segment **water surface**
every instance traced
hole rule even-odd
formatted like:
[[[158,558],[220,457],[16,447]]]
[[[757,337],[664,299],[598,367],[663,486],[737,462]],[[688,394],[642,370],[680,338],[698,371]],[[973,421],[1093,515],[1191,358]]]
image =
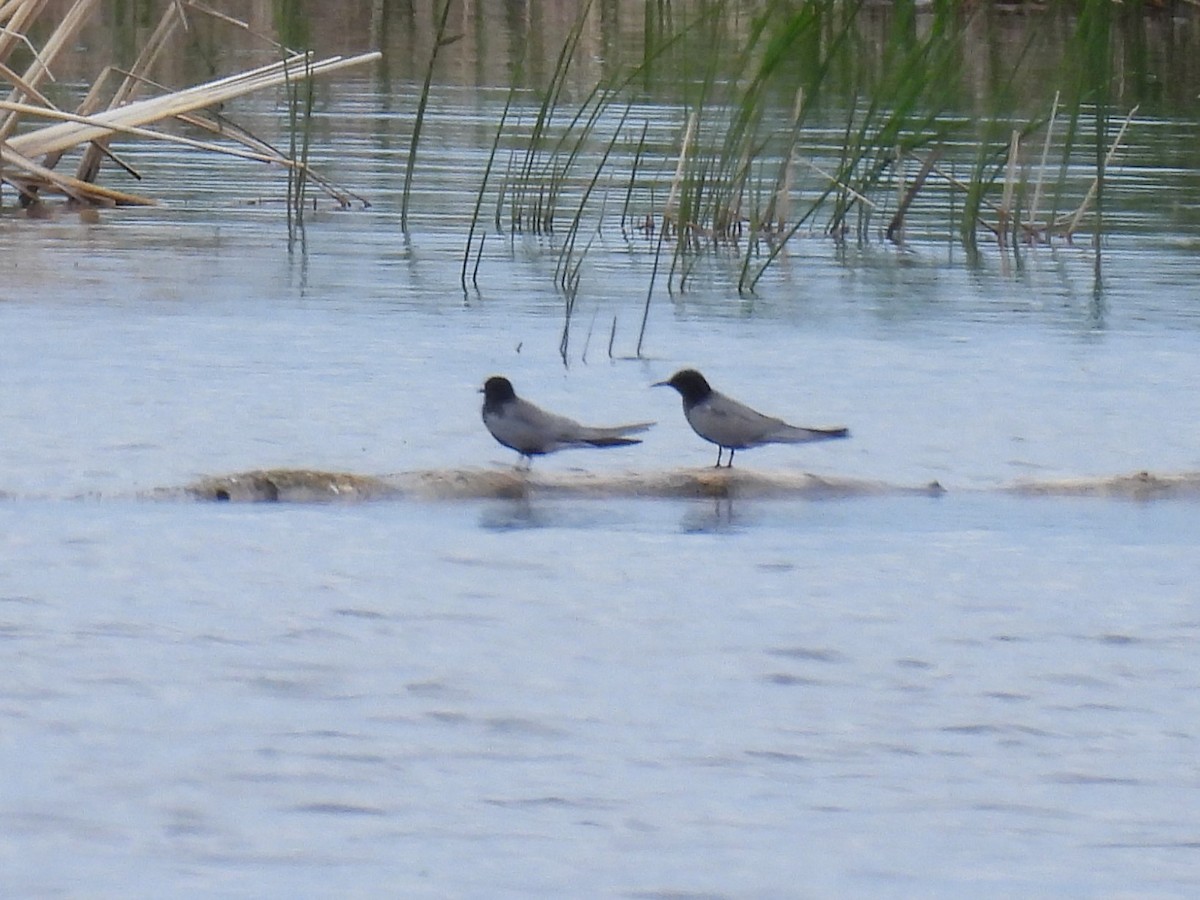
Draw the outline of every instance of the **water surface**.
[[[737,260],[715,253],[698,267],[686,293],[654,295],[642,359],[633,359],[654,243],[606,226],[589,252],[564,364],[559,352],[565,298],[553,286],[556,244],[550,236],[490,236],[477,290],[462,293],[458,272],[481,161],[500,94],[444,94],[430,115],[428,146],[444,146],[418,182],[419,229],[398,233],[398,198],[411,94],[376,94],[373,81],[346,79],[324,94],[319,146],[327,172],[371,197],[370,210],[318,207],[292,251],[279,205],[279,181],[252,166],[148,147],[127,150],[165,206],[43,221],[1,217],[0,382],[0,640],[8,674],[0,691],[4,892],[16,896],[378,896],[1191,896],[1197,889],[1197,652],[1200,510],[1192,493],[1152,501],[1012,495],[1012,484],[1200,471],[1200,321],[1195,290],[1196,180],[1153,169],[1115,173],[1117,208],[1099,285],[1086,243],[978,255],[917,232],[904,247],[803,236],[751,297],[736,294]],[[430,472],[507,470],[515,460],[482,429],[477,386],[501,372],[537,403],[594,422],[658,419],[642,446],[537,459],[532,478],[678,475],[710,466],[715,453],[686,428],[675,393],[648,387],[682,365],[700,366],[721,389],[802,424],[850,426],[851,441],[739,452],[736,465],[764,477],[845,479],[886,489],[851,497],[654,498],[534,490],[524,498],[217,505],[188,499],[182,489],[206,478],[266,469],[305,469],[383,478]],[[1196,138],[1194,122],[1148,119],[1142,145],[1164,149]],[[267,126],[278,114],[266,100],[246,113]],[[901,493],[935,480],[943,496]]]

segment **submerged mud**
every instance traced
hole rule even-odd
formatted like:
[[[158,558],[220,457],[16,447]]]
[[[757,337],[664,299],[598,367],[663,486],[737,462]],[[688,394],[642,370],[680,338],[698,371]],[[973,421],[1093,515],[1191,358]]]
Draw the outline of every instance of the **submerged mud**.
[[[1134,474],[1101,478],[1019,482],[1007,489],[1012,493],[1031,496],[1088,496],[1142,500],[1169,499],[1185,497],[1200,497],[1200,472],[1157,475],[1144,470]]]
[[[424,500],[521,499],[539,496],[565,496],[604,498],[780,498],[839,499],[870,496],[911,495],[936,497],[948,492],[937,480],[923,485],[902,485],[870,480],[791,472],[771,472],[714,468],[606,473],[580,471],[532,472],[513,469],[464,469],[416,471],[376,476],[302,469],[262,470],[208,477],[186,486],[155,491],[150,496],[166,499],[183,497],[213,502],[356,502],[384,499]],[[996,489],[1005,493],[1034,497],[1097,497],[1140,501],[1200,497],[1200,473],[1155,474],[1146,471],[1109,477],[1016,482]]]
[[[308,502],[359,501],[378,498],[394,493],[385,482],[378,478],[351,474],[310,470],[260,470],[250,472],[205,478],[178,491],[167,490],[159,493],[169,496],[182,494],[196,499],[223,502]]]
[[[517,470],[471,469],[428,470],[377,476],[310,470],[264,470],[209,477],[180,489],[154,492],[159,497],[183,496],[216,502],[338,502],[393,498],[428,500],[484,499],[517,499],[538,496],[620,497],[636,498],[781,497],[839,498],[900,493],[934,495],[945,492],[937,482],[917,487],[892,485],[882,482],[799,473],[767,473],[733,469],[708,469],[655,472],[594,473],[581,471],[540,473]]]

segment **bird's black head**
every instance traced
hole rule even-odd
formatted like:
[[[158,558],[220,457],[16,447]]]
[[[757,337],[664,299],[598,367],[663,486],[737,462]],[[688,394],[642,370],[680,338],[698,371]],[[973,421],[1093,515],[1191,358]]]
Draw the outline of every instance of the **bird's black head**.
[[[683,399],[685,406],[689,408],[697,403],[702,402],[712,393],[712,389],[701,373],[693,369],[684,369],[677,372],[667,381],[657,383],[655,386],[671,386],[679,392]]]
[[[516,398],[515,391],[510,381],[506,378],[498,376],[494,376],[487,379],[482,389],[484,396],[484,408],[495,408],[507,402]]]

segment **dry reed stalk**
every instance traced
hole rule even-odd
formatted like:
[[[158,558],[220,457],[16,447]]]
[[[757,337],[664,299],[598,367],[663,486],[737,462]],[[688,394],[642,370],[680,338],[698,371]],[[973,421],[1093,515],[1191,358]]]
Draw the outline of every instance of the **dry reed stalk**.
[[[0,77],[9,81],[28,98],[34,99],[46,106],[54,105],[31,84],[24,80],[24,78],[0,61]],[[16,90],[10,96],[17,94]]]
[[[36,3],[31,3],[30,0],[8,0],[10,2],[0,3],[0,23],[10,19],[25,8],[30,7],[35,5],[40,7],[45,5],[45,0],[36,0]]]
[[[943,147],[939,145],[928,154],[914,181],[908,188],[900,199],[897,210],[886,231],[886,236],[888,240],[896,241],[898,232],[902,229],[904,218],[916,197],[932,172],[943,151]]]
[[[265,37],[257,32],[253,32],[248,22],[236,18],[213,8],[197,0],[172,0],[173,5],[179,6],[184,5],[220,21],[264,38],[272,46],[285,52],[295,55],[297,51],[287,48],[275,41]]]
[[[682,143],[676,168],[663,214],[663,227],[666,231],[673,221],[677,230],[682,234],[683,226],[677,221],[679,208],[679,196],[684,175],[686,164],[694,141],[698,123],[698,113],[693,111],[689,117]]]
[[[109,66],[103,71],[76,112],[83,114],[93,114],[100,107],[100,91],[109,73],[121,73],[125,77],[106,104],[109,109],[125,104],[143,87],[147,86],[166,94],[171,90],[149,79],[149,73],[170,44],[170,40],[179,27],[188,28],[187,11],[194,11],[254,35],[281,53],[297,55],[269,37],[253,31],[249,23],[230,16],[196,0],[174,0],[168,6],[130,69],[124,72]],[[285,165],[291,165],[291,161],[279,151],[236,126],[231,134],[228,128],[197,116],[176,117],[188,124],[231,138]],[[77,166],[76,178],[90,182],[95,181],[102,158],[108,157],[124,168],[129,168],[112,154],[104,139],[91,142]],[[348,192],[342,191],[304,166],[305,177],[317,183],[344,207],[350,205]],[[53,155],[44,162],[52,169],[58,158]]]
[[[62,19],[24,74],[21,80],[23,84],[36,89],[43,79],[50,76],[49,66],[59,55],[71,46],[77,33],[90,15],[97,0],[77,0]],[[12,113],[0,123],[0,140],[8,139],[16,129],[19,117]],[[17,86],[9,95],[10,100],[18,101],[26,98],[21,88]]]
[[[18,43],[28,48],[36,63],[42,63],[40,54],[24,33],[29,24],[35,20],[47,0],[13,0],[6,4],[0,5],[0,64],[3,64]],[[4,65],[3,72],[6,78],[10,78],[16,87],[10,94],[10,98],[18,96],[21,90],[32,96],[37,89]],[[5,121],[0,118],[0,129],[5,128]]]
[[[1015,187],[1015,173],[1020,151],[1020,131],[1015,129],[1011,133],[1010,146],[1006,166],[1005,181],[999,211],[996,233],[1000,246],[1005,246],[1010,222],[1015,218],[1013,210],[1013,199]]]
[[[6,143],[0,141],[0,162],[25,173],[29,178],[23,178],[10,172],[5,174],[4,179],[17,185],[28,193],[32,188],[49,186],[78,202],[104,206],[121,205],[154,205],[153,200],[119,191],[108,189],[56,173],[15,151]]]
[[[1046,132],[1037,180],[1029,212],[1027,232],[1033,240],[1036,240],[1038,231],[1037,220],[1043,189],[1045,172],[1059,105],[1060,92],[1056,91],[1050,117],[1046,127]]]
[[[788,143],[781,153],[779,169],[765,208],[755,230],[770,233],[782,233],[790,216],[790,201],[795,172],[795,149],[804,112],[805,91],[803,84],[797,88],[792,107]],[[740,212],[755,148],[748,143],[743,148],[733,181],[736,186],[730,205],[731,212],[728,219],[736,225],[741,225]],[[736,237],[737,231],[736,226],[732,231],[732,236]]]
[[[124,106],[86,117],[86,123],[64,122],[13,138],[8,142],[12,148],[28,156],[35,156],[69,148],[78,144],[106,137],[120,127],[138,127],[226,102],[253,92],[282,85],[289,78],[302,77],[307,71],[314,75],[325,74],[379,59],[381,53],[373,52],[347,58],[336,56],[306,66],[306,56],[300,55],[239,74],[219,79],[163,96],[133,102]]]
[[[153,138],[176,142],[200,149],[276,164],[301,172],[343,208],[348,208],[356,201],[368,209],[371,204],[365,197],[338,185],[301,161],[292,159],[265,140],[217,114],[205,110],[176,116],[178,121],[209,133],[241,144],[249,149],[251,153],[241,153],[225,146],[168,136],[160,132],[137,129],[122,129],[126,133],[133,135],[142,134]],[[167,87],[146,79],[140,79],[149,86],[164,93],[171,93]],[[100,151],[123,167],[128,168],[105,148]],[[101,142],[92,142],[90,149]]]
[[[136,126],[112,125],[107,127],[112,134],[120,134],[162,141],[201,150],[223,154],[260,162],[275,163],[296,169],[304,168],[302,164],[294,161],[276,151],[258,152],[230,147]],[[86,125],[94,124],[94,117],[0,100],[0,109]],[[178,117],[200,124],[187,115]]]
[[[38,16],[48,0],[13,0],[0,6],[0,44],[0,59],[6,59],[14,44],[19,42],[30,45],[24,33],[28,27]],[[35,58],[39,55],[34,51]]]
[[[1082,202],[1073,215],[1068,218],[1069,223],[1065,233],[1069,241],[1077,229],[1082,218],[1095,197],[1101,173],[1097,172]],[[1104,160],[1104,168],[1107,169],[1116,155],[1124,135],[1139,107],[1135,106],[1128,114],[1107,153]]]
[[[181,6],[172,2],[164,11],[163,15],[132,66],[109,100],[107,108],[111,109],[120,106],[132,98],[148,73],[163,51],[177,27],[183,23],[184,18]],[[83,181],[94,182],[98,174],[101,163],[108,151],[108,142],[102,139],[93,142],[86,148],[77,166],[76,177]],[[98,78],[77,110],[80,114],[92,114],[99,106],[99,90],[108,71],[116,71],[109,69]],[[47,164],[53,167],[54,163],[48,159]]]
[[[84,142],[106,142],[114,134],[123,133],[163,140],[199,148],[292,167],[299,165],[276,151],[263,152],[264,142],[258,142],[258,150],[240,150],[150,131],[141,127],[174,117],[195,122],[194,114],[205,107],[220,104],[252,92],[284,84],[289,78],[299,79],[318,74],[324,74],[379,59],[377,51],[348,58],[334,57],[311,64],[305,54],[166,95],[133,102],[92,115],[76,115],[8,101],[0,105],[9,112],[6,123],[14,123],[20,114],[48,116],[63,121],[13,138],[2,144],[4,164],[17,172],[4,175],[28,193],[42,185],[81,202],[127,205],[153,204],[148,198],[97,187],[84,180],[56,174],[46,166],[32,160],[43,155],[55,160],[60,153]],[[253,146],[256,139],[241,137],[242,142]]]
[[[846,183],[842,181],[834,174],[816,164],[810,160],[803,160],[806,166],[829,181],[831,186],[845,191],[850,197],[872,209],[877,207],[876,203]]]
[[[316,184],[343,208],[349,208],[356,200],[365,208],[372,206],[366,198],[354,192],[339,186],[309,166],[302,160],[292,159],[269,143],[233,123],[218,118],[214,119],[205,118],[207,111],[176,116],[179,121],[242,144],[252,150],[245,158],[256,159],[261,156],[265,161],[287,167],[304,174],[304,178]],[[223,146],[204,144],[203,149],[213,148],[231,155],[240,155]],[[155,137],[162,136],[156,131]]]
[[[944,170],[936,165],[932,166],[932,172],[944,180],[952,187],[960,191],[965,194],[969,193],[971,189],[971,185],[951,173]],[[987,199],[985,196],[979,199],[981,207],[985,207],[1000,216],[1001,212],[1000,206]],[[991,226],[987,223],[982,223],[991,230]]]

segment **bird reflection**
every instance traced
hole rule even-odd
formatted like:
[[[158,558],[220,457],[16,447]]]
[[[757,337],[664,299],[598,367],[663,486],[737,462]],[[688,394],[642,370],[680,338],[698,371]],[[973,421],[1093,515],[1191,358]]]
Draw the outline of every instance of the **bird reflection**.
[[[516,499],[496,501],[485,506],[480,515],[480,528],[491,531],[508,531],[544,528],[552,523],[545,514],[544,508],[536,506],[527,495]]]
[[[549,528],[560,528],[584,530],[608,530],[620,526],[629,521],[631,510],[624,504],[611,504],[596,500],[582,502],[524,496],[524,497],[492,501],[482,507],[479,520],[480,528],[491,531],[510,531]]]
[[[728,496],[712,498],[710,502],[700,502],[689,504],[680,522],[680,529],[685,533],[726,533],[736,530],[744,523],[743,518],[735,513],[733,498]]]

